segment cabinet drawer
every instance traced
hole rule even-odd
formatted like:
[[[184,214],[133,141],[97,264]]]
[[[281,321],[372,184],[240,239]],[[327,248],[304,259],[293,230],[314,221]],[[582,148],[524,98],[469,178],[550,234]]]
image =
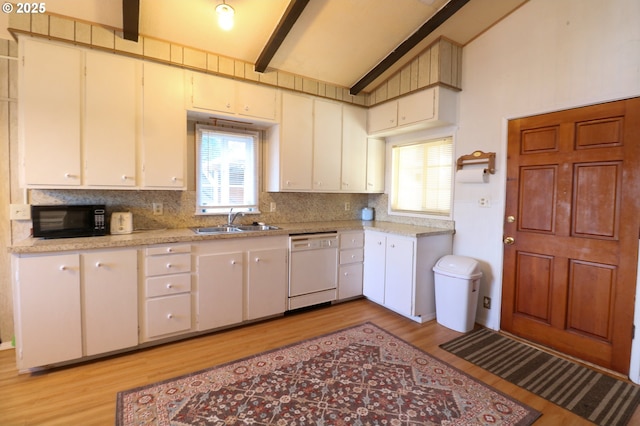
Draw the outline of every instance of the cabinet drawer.
[[[149,278],[146,281],[146,297],[150,298],[160,296],[165,296],[182,293],[189,292],[191,291],[191,274],[178,274],[176,275],[172,275]]]
[[[342,250],[340,252],[340,264],[346,264],[359,262],[363,262],[363,248],[358,249]]]
[[[156,256],[146,257],[146,276],[154,276],[170,274],[186,273],[191,271],[191,254],[176,254],[172,255]]]
[[[146,301],[146,316],[145,320],[146,330],[146,337],[152,338],[174,333],[187,331],[191,329],[191,295],[187,293],[178,295],[151,299]]]
[[[145,252],[146,256],[165,255],[169,254],[186,253],[191,253],[191,246],[187,244],[179,245],[162,246],[152,247],[146,248]]]
[[[359,248],[364,246],[364,232],[350,232],[348,233],[344,233],[340,234],[340,249],[344,249]]]

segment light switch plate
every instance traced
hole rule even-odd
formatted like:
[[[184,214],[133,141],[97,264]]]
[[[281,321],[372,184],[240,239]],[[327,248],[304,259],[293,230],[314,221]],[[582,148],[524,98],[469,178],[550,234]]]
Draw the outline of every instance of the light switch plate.
[[[31,206],[28,204],[10,204],[10,220],[31,220]]]

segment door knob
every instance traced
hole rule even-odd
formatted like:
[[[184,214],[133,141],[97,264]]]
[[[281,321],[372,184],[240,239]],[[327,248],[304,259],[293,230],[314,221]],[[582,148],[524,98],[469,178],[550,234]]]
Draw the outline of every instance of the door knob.
[[[511,245],[515,243],[515,239],[512,237],[507,237],[502,241],[507,245]]]

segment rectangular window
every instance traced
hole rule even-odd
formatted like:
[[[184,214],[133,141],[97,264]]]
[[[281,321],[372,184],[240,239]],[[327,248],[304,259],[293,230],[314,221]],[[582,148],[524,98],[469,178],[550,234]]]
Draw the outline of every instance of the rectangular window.
[[[426,141],[410,144],[392,146],[392,179],[390,211],[397,213],[445,216],[451,216],[453,160],[453,145],[451,137],[441,139]]]
[[[214,214],[227,213],[232,208],[237,212],[258,212],[258,144],[259,136],[257,132],[241,131],[220,128],[202,125],[196,125],[196,172],[197,214]]]

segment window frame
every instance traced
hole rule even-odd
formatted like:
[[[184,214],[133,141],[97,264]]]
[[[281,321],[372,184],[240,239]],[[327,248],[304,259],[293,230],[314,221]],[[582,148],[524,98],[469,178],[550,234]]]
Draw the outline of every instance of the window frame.
[[[453,218],[455,179],[455,161],[454,157],[455,153],[454,136],[448,133],[447,135],[422,137],[415,139],[394,143],[390,145],[388,153],[389,175],[389,187],[387,213],[394,216],[404,216],[430,219],[449,220]],[[450,170],[449,177],[448,212],[439,213],[435,210],[416,210],[400,209],[394,208],[394,203],[397,195],[396,191],[397,168],[394,156],[394,149],[397,148],[441,142],[449,141],[451,159],[449,164]],[[424,164],[427,161],[425,157]]]
[[[196,123],[195,130],[195,153],[194,157],[195,165],[195,214],[199,216],[228,214],[232,208],[235,213],[259,214],[260,178],[260,154],[260,145],[261,135],[258,130],[232,128],[220,126]],[[253,138],[253,171],[254,175],[253,179],[255,200],[253,204],[243,205],[229,205],[211,206],[209,207],[201,205],[201,199],[200,176],[202,164],[201,157],[201,148],[203,131],[207,131],[235,136],[247,136]]]

